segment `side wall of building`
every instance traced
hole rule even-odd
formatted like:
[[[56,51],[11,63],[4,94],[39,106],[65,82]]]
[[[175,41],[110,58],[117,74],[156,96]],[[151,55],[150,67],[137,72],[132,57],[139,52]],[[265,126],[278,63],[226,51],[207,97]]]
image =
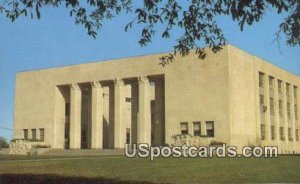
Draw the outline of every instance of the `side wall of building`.
[[[193,135],[193,122],[201,122],[201,138],[203,142],[209,144],[212,140],[224,142],[229,142],[229,90],[228,86],[229,82],[228,61],[228,51],[226,46],[223,50],[216,54],[209,52],[204,60],[199,59],[197,55],[191,54],[187,57],[181,58],[166,67],[165,78],[165,101],[166,119],[165,124],[166,134],[165,141],[170,144],[172,135],[180,134],[180,123],[184,122],[188,122],[188,133]],[[214,121],[214,138],[205,137],[206,131],[206,121]]]
[[[264,61],[260,58],[254,57],[255,64],[256,88],[256,98],[257,108],[258,114],[257,112],[258,122],[257,120],[258,128],[258,136],[260,140],[260,145],[273,145],[278,147],[280,153],[291,153],[300,152],[300,146],[299,133],[300,125],[299,114],[300,110],[299,106],[300,102],[300,77]],[[266,110],[261,114],[258,112],[262,109],[259,104],[260,99],[259,96],[263,94],[264,98],[264,105]],[[260,124],[261,118],[265,118],[265,131],[264,129],[265,139],[261,139],[262,136]],[[259,73],[263,74],[263,88],[259,87]],[[271,107],[271,98],[273,101],[274,111],[272,116]],[[280,127],[284,128],[283,129],[283,139],[281,139]],[[279,83],[281,81],[281,91],[279,94]],[[282,110],[280,108],[279,101],[283,102],[282,103]],[[272,134],[271,126],[274,126],[274,130]],[[289,89],[287,93],[287,91],[287,85]],[[298,132],[298,136],[296,135],[296,131]],[[297,89],[294,92],[294,87]],[[288,62],[287,60],[282,62]]]
[[[238,49],[228,45],[229,53],[229,73],[230,103],[230,144],[239,148],[239,149],[243,146],[251,146],[256,145],[258,140],[257,135],[257,129],[256,124],[257,120],[256,111],[256,98],[255,87],[256,83],[255,74],[255,64],[254,60],[252,56]]]

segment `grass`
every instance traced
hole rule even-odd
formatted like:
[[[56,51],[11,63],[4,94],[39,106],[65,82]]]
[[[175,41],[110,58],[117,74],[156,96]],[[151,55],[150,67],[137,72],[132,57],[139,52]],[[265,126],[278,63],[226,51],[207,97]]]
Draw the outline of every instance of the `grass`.
[[[176,183],[180,184],[185,183],[214,183],[218,182],[233,183],[254,183],[269,182],[267,183],[290,182],[295,183],[300,182],[300,156],[280,156],[277,158],[213,158],[206,159],[200,158],[158,158],[152,163],[149,159],[135,158],[127,158],[120,156],[108,156],[104,157],[65,158],[49,157],[23,157],[19,160],[14,160],[10,157],[0,157],[0,183],[117,183]]]

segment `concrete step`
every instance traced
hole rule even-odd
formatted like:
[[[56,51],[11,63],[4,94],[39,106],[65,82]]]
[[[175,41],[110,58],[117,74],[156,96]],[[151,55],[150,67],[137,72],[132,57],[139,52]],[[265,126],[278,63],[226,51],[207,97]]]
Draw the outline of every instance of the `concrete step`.
[[[41,154],[41,155],[62,156],[99,156],[118,155],[124,155],[124,149],[51,149],[47,151]]]

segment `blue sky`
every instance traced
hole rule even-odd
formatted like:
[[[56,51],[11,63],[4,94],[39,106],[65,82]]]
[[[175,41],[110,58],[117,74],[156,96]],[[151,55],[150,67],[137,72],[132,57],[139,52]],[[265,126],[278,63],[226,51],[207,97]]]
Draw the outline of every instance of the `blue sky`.
[[[3,15],[0,15],[0,88],[0,127],[13,127],[14,89],[15,73],[22,71],[31,70],[97,61],[163,52],[172,51],[172,47],[180,33],[177,31],[172,32],[170,39],[164,40],[158,35],[153,39],[151,44],[146,47],[140,47],[137,43],[139,36],[140,27],[136,26],[128,32],[124,32],[124,26],[131,20],[132,16],[121,16],[111,21],[105,22],[103,27],[98,34],[97,40],[88,36],[84,28],[74,24],[73,18],[69,17],[69,12],[64,8],[42,8],[42,19],[38,20],[33,20],[29,18],[20,18],[16,22],[12,23],[6,19]],[[279,53],[278,44],[273,42],[278,26],[284,17],[277,15],[275,11],[269,10],[263,20],[259,23],[249,26],[241,33],[236,23],[232,22],[230,18],[221,16],[218,20],[229,43],[266,60],[280,67],[296,74],[300,76],[300,47],[287,47],[284,43],[280,44],[282,53]],[[9,139],[13,136],[11,132],[0,128],[0,136],[4,136]]]

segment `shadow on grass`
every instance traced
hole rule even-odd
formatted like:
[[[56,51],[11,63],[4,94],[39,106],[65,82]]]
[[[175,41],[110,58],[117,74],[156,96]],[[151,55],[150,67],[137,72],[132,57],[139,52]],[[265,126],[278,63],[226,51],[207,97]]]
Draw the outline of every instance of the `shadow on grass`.
[[[98,178],[94,178],[70,176],[62,176],[50,174],[0,174],[0,183],[3,184],[16,184],[14,183],[21,184],[95,184],[147,184],[155,184],[151,182],[141,181],[123,181],[118,179],[102,178],[103,177]]]

